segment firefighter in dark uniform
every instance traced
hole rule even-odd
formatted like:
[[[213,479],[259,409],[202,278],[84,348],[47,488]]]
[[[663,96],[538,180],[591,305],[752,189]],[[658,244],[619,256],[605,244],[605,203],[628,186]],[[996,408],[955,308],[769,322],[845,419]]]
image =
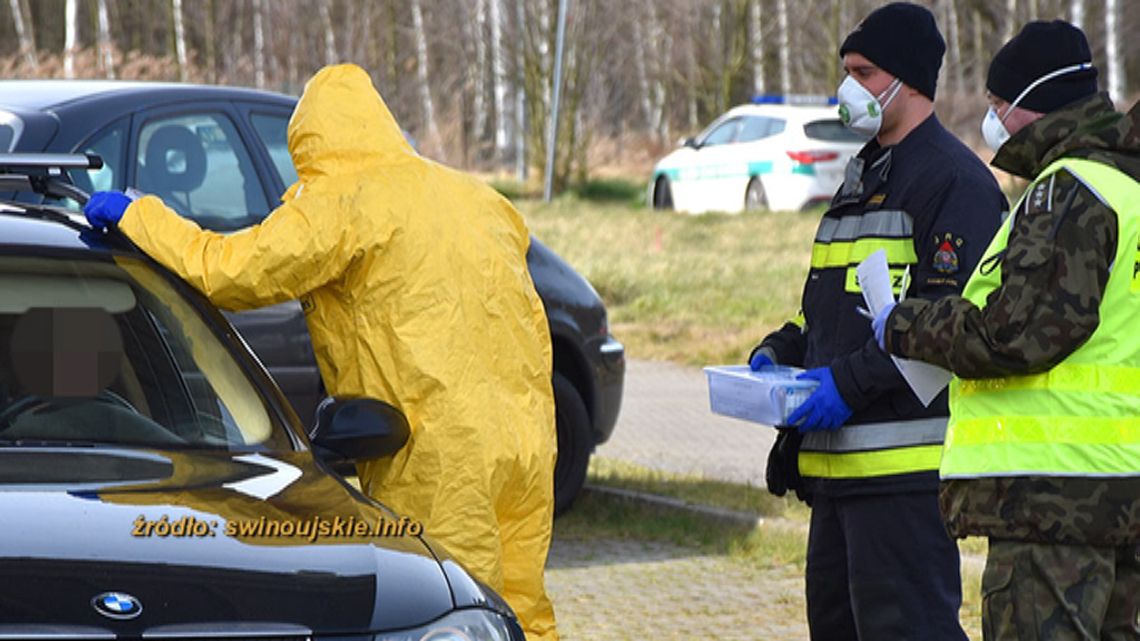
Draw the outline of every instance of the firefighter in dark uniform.
[[[888,356],[876,345],[869,321],[856,311],[863,302],[855,267],[875,250],[885,250],[897,293],[904,287],[907,297],[933,299],[959,292],[999,225],[1007,204],[994,178],[977,156],[943,128],[932,111],[935,87],[945,45],[929,10],[913,4],[895,3],[873,11],[844,41],[839,52],[848,76],[839,88],[840,114],[849,127],[872,138],[850,163],[844,181],[817,229],[799,317],[766,337],[749,356],[754,370],[771,363],[808,368],[803,376],[821,383],[809,399],[788,418],[798,429],[782,429],[769,458],[769,489],[776,493],[792,488],[812,505],[806,575],[808,621],[812,639],[820,641],[966,640],[958,619],[961,596],[958,550],[942,524],[937,501],[939,457],[948,415],[945,390],[927,407],[918,400]]]

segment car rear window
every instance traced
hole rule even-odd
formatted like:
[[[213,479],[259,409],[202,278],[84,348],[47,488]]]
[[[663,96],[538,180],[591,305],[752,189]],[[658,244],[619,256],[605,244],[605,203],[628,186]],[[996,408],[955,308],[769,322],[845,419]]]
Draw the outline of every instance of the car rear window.
[[[868,140],[848,129],[839,119],[827,119],[813,121],[805,124],[804,129],[805,134],[809,139],[837,142],[843,142],[862,143]]]

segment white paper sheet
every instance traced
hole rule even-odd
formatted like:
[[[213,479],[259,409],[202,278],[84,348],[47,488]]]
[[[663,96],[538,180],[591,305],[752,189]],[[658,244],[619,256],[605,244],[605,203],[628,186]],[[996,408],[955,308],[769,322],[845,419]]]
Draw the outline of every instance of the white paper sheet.
[[[884,250],[878,250],[866,258],[857,268],[858,282],[868,309],[873,315],[877,315],[882,308],[894,300],[891,285],[891,278]],[[920,361],[899,358],[892,356],[892,360],[917,397],[927,407],[943,388],[947,386],[952,377],[952,373],[939,367]]]

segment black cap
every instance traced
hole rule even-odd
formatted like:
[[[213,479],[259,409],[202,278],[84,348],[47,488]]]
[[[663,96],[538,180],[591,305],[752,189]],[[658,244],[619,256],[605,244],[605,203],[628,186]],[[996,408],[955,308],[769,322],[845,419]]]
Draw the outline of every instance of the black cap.
[[[989,68],[986,87],[992,94],[1008,102],[1013,102],[1031,83],[1051,72],[1083,63],[1090,63],[1092,58],[1087,39],[1081,30],[1065,21],[1055,20],[1051,22],[1036,21],[1026,24],[1019,33],[1001,48],[994,57]],[[1041,113],[1048,113],[1077,100],[1097,93],[1097,71],[1094,66],[1084,70],[1064,74],[1039,84],[1024,97],[1018,106]]]
[[[880,68],[895,76],[907,85],[933,100],[942,59],[946,47],[943,38],[938,29],[933,15],[928,9],[915,4],[897,2],[879,8],[871,13],[846,37],[839,51],[840,58],[849,52],[859,53]]]

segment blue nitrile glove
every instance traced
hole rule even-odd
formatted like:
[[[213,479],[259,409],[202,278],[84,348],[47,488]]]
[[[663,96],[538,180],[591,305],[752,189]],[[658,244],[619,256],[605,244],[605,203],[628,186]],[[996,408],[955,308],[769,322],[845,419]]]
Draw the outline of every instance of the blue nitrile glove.
[[[126,209],[131,204],[132,199],[121,191],[100,191],[92,194],[84,208],[84,213],[91,226],[100,230],[116,226],[122,217]]]
[[[788,424],[796,426],[801,433],[819,430],[833,431],[842,426],[850,417],[852,412],[838,391],[829,367],[824,367],[804,371],[796,379],[816,380],[820,383],[811,396],[788,417]]]
[[[770,366],[774,365],[772,359],[763,352],[757,351],[752,357],[749,363],[751,371],[757,371],[766,366]]]
[[[872,321],[872,327],[875,339],[880,348],[885,350],[885,327],[891,313],[898,304],[895,302],[890,302],[881,309]]]

